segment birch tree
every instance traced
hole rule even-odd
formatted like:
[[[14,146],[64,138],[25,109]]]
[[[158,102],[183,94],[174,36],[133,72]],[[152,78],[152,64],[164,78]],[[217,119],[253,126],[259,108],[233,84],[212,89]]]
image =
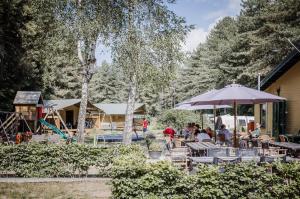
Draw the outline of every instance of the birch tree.
[[[114,1],[108,0],[67,0],[63,1],[58,1],[58,19],[65,25],[75,38],[77,45],[77,57],[81,66],[82,87],[81,88],[81,100],[78,121],[78,125],[77,129],[78,133],[78,141],[83,144],[84,141],[85,121],[88,97],[88,86],[91,79],[97,68],[96,63],[95,51],[100,41],[106,41],[111,32],[116,30],[120,20],[118,12],[120,5]]]
[[[165,1],[159,0],[125,0],[122,5],[122,17],[123,19],[120,32],[114,35],[112,49],[114,60],[123,70],[128,79],[128,96],[126,114],[125,125],[123,137],[124,144],[130,144],[133,125],[133,115],[136,99],[138,92],[138,88],[150,82],[154,83],[158,86],[165,85],[172,77],[174,70],[182,58],[181,47],[185,35],[190,27],[185,24],[185,20],[168,9]]]

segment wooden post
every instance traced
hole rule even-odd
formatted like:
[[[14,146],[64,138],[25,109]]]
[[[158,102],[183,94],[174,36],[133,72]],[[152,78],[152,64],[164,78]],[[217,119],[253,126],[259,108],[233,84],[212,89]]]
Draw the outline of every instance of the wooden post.
[[[234,109],[234,144],[233,142],[234,147],[237,147],[237,136],[236,138],[237,131],[237,127],[236,129],[237,123],[236,124],[237,116],[237,105],[235,100],[233,105]]]

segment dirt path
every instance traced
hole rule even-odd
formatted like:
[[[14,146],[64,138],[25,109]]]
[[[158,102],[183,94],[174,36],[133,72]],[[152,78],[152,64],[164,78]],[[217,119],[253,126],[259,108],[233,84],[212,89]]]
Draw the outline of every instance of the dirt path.
[[[85,198],[89,199],[90,198],[105,199],[111,197],[111,192],[110,179],[106,178],[0,178],[0,199],[15,198],[35,198],[48,199],[77,198],[81,199]]]

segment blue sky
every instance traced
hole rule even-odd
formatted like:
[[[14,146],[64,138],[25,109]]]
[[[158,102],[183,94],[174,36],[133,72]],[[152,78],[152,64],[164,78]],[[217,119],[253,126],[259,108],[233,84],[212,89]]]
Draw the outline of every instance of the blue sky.
[[[169,9],[175,12],[176,14],[185,18],[188,24],[192,24],[196,26],[187,36],[185,45],[183,45],[183,51],[188,52],[192,51],[201,43],[205,42],[207,36],[209,32],[218,21],[219,20],[226,16],[235,16],[239,14],[241,8],[240,6],[241,0],[177,0],[176,4],[169,4]],[[97,62],[100,63],[104,60],[111,61],[110,54],[107,50],[101,51],[99,47],[96,52]]]

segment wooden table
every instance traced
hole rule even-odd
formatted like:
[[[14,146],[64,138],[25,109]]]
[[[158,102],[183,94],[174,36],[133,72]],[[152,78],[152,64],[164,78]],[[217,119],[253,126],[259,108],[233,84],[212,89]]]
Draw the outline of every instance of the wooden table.
[[[287,149],[290,154],[296,157],[300,155],[300,144],[289,142],[275,142],[273,143],[269,143],[270,145],[278,147],[285,149]]]

